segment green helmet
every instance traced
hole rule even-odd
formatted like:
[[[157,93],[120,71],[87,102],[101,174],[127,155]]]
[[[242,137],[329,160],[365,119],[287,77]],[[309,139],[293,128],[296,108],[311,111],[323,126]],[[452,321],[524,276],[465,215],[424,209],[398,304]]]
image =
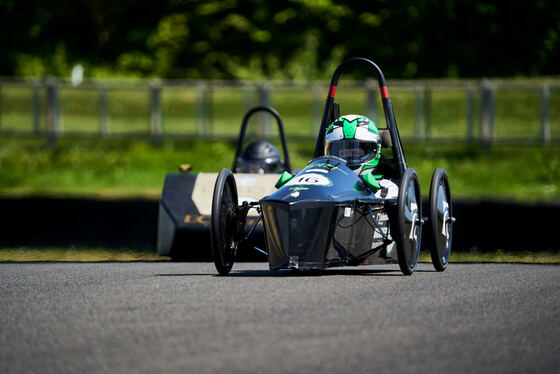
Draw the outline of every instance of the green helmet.
[[[338,118],[329,126],[325,138],[325,155],[330,155],[342,158],[347,161],[347,166],[353,170],[356,174],[361,175],[374,171],[378,164],[381,152],[381,138],[378,130],[376,126],[369,118],[359,115],[346,115]]]

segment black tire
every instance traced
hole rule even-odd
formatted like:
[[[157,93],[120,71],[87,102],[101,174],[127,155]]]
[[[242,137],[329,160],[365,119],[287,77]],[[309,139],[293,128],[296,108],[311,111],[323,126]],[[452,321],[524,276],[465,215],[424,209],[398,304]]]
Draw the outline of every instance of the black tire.
[[[225,168],[219,174],[215,184],[212,205],[211,228],[211,238],[212,254],[217,271],[222,275],[227,275],[230,271],[233,265],[237,248],[238,206],[238,198],[235,180],[233,174],[229,169]]]
[[[411,275],[414,271],[417,264],[420,251],[422,234],[422,204],[419,181],[417,174],[414,169],[408,168],[405,172],[400,185],[396,219],[396,235],[395,240],[397,247],[398,262],[402,272],[406,275]]]
[[[444,169],[439,168],[434,171],[431,182],[429,201],[429,244],[433,265],[437,271],[443,271],[447,268],[452,245],[452,229],[453,225],[452,204],[451,194],[447,175]]]

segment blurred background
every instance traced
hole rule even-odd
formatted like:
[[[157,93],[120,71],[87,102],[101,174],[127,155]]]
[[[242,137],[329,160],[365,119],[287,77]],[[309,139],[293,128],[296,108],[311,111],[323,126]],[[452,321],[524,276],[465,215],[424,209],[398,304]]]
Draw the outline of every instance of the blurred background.
[[[554,75],[560,65],[559,32],[560,5],[550,1],[468,1],[464,0],[436,1],[361,1],[301,0],[270,2],[255,0],[204,1],[200,0],[132,1],[3,0],[0,4],[3,48],[0,73],[7,76],[55,76],[69,77],[73,64],[82,63],[87,77],[121,76],[201,79],[323,79],[328,78],[341,59],[350,56],[369,56],[383,65],[386,75],[392,78],[464,78]]]
[[[310,159],[329,79],[336,66],[347,57],[362,56],[376,60],[386,74],[400,132],[405,139],[410,164],[421,170],[443,164],[448,170],[457,196],[497,196],[532,200],[557,199],[560,126],[560,47],[560,3],[541,1],[361,1],[299,0],[279,2],[248,0],[211,1],[173,0],[155,3],[146,1],[0,1],[2,57],[0,61],[0,163],[2,171],[0,194],[157,195],[163,176],[179,163],[190,162],[196,170],[215,171],[231,162],[233,143],[245,111],[257,104],[274,106],[284,118],[297,167]],[[343,77],[337,97],[344,113],[365,113],[383,127],[378,91],[369,71],[358,69]],[[275,138],[275,130],[266,117],[253,127],[256,135]]]
[[[236,139],[244,113],[254,105],[271,105],[279,111],[285,123],[293,167],[303,167],[311,158],[331,75],[337,65],[348,57],[362,56],[374,60],[385,73],[408,163],[420,173],[422,189],[426,194],[434,167],[446,168],[455,198],[532,203],[559,203],[560,195],[560,3],[548,1],[482,1],[460,0],[439,1],[237,0],[214,1],[200,0],[134,1],[0,0],[0,176],[0,198],[32,197],[139,198],[158,199],[166,173],[176,171],[179,164],[190,163],[194,172],[215,172],[232,164]],[[369,115],[380,127],[385,127],[376,79],[369,70],[357,68],[343,75],[336,94],[343,114],[357,113]],[[251,137],[265,137],[280,145],[273,119],[262,116],[253,118],[250,128]]]
[[[144,1],[49,1],[1,0],[0,11],[2,56],[0,62],[0,134],[1,194],[139,195],[157,197],[165,173],[188,161],[196,171],[216,171],[232,162],[234,141],[245,111],[258,104],[271,105],[280,112],[287,128],[295,165],[300,168],[310,159],[331,74],[340,62],[355,55],[375,60],[385,73],[409,163],[419,170],[425,185],[436,163],[448,169],[456,197],[501,197],[525,200],[558,200],[559,192],[560,89],[560,3],[543,1],[357,1],[301,0],[271,2],[252,0],[205,1],[192,0]],[[363,68],[343,75],[337,94],[343,113],[363,113],[385,127],[374,75]],[[251,128],[254,134],[276,140],[276,131],[269,118],[259,117]]]

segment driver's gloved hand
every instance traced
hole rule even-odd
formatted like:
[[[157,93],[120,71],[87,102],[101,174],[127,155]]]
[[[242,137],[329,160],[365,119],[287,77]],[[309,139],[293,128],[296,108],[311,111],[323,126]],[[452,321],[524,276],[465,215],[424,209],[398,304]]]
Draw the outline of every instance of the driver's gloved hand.
[[[375,175],[371,172],[361,176],[361,177],[364,182],[373,192],[377,192],[381,187],[381,186],[378,181],[379,180],[383,179],[383,175]]]

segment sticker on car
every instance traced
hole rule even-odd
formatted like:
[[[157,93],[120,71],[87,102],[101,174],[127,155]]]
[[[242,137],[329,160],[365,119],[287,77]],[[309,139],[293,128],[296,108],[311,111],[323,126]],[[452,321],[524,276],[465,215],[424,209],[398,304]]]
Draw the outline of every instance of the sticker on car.
[[[327,177],[323,175],[312,173],[306,173],[308,174],[299,175],[295,177],[286,184],[286,186],[291,185],[305,185],[326,186],[332,186],[332,181]]]

